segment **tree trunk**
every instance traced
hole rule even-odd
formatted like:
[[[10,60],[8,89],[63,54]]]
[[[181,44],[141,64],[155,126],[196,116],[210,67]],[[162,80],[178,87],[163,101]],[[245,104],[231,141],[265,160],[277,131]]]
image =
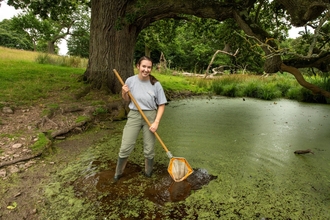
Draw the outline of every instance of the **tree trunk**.
[[[55,54],[55,45],[53,41],[48,41],[47,44],[48,44],[47,48],[47,52],[50,54]]]
[[[87,69],[84,75],[84,79],[91,83],[92,88],[106,90],[112,93],[118,93],[121,89],[121,85],[115,77],[113,71],[115,68],[120,74],[124,81],[130,76],[133,75],[133,56],[137,35],[138,35],[136,27],[132,25],[119,24],[121,17],[125,13],[126,1],[121,0],[114,3],[114,1],[94,0],[91,3],[92,12],[91,17],[91,28],[90,41],[89,60]]]
[[[151,57],[151,52],[150,48],[146,45],[145,46],[145,55],[149,57]]]
[[[37,42],[33,41],[33,51],[37,51],[37,48],[36,43]]]

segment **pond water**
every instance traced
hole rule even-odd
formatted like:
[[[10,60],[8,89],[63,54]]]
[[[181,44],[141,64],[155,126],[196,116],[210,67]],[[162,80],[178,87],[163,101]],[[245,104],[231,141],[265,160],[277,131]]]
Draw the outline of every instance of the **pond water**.
[[[167,106],[159,129],[159,133],[166,145],[174,156],[186,158],[193,168],[202,168],[218,178],[188,198],[187,203],[202,199],[207,203],[219,205],[218,211],[212,209],[216,216],[238,217],[251,216],[259,218],[312,219],[330,219],[330,105],[310,104],[287,100],[267,101],[252,99],[230,98],[219,97],[211,99],[193,99],[177,101],[173,101]],[[294,151],[311,149],[314,154],[294,154]],[[205,213],[200,215],[213,216]]]
[[[100,207],[97,212],[101,219],[330,219],[330,105],[310,104],[287,100],[267,101],[252,99],[216,97],[211,99],[197,98],[170,102],[165,111],[158,133],[168,148],[175,157],[184,157],[194,169],[194,173],[182,182],[175,183],[167,173],[168,157],[157,141],[154,171],[152,178],[147,178],[142,175],[144,160],[142,152],[142,140],[140,136],[122,177],[116,184],[110,184],[114,174],[121,137],[121,131],[125,122],[120,122],[112,124],[119,130],[109,134],[110,139],[104,143],[89,149],[85,157],[89,165],[82,176],[73,183],[76,195],[96,202]],[[311,149],[312,153],[295,154],[294,151]]]

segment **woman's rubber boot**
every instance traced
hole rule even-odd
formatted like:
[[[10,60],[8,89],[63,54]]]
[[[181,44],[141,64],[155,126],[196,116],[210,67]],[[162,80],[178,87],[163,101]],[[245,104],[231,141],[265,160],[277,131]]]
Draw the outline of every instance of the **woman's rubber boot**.
[[[146,158],[145,161],[145,171],[144,175],[147,177],[151,177],[153,168],[154,160],[154,158],[150,159]]]
[[[128,160],[128,156],[127,158],[122,158],[118,157],[118,159],[116,169],[115,175],[113,179],[113,183],[116,183],[122,176],[124,170],[126,166]]]

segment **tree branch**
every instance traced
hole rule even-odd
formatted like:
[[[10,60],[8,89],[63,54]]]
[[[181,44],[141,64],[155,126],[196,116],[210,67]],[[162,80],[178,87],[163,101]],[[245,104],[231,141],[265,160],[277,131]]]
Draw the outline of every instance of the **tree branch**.
[[[307,56],[307,57],[311,57],[313,53],[313,51],[315,47],[317,42],[317,38],[319,37],[320,33],[320,31],[324,23],[327,22],[330,16],[330,12],[328,10],[327,12],[323,18],[321,19],[320,20],[317,26],[314,31],[314,36],[313,34],[312,42],[309,48],[309,50]]]
[[[329,92],[318,87],[306,81],[301,73],[297,68],[290,66],[288,66],[282,63],[281,66],[281,70],[289,73],[293,75],[296,79],[299,84],[307,89],[311,90],[313,93],[314,94],[320,94],[328,98],[330,98],[330,92]]]
[[[217,50],[212,57],[212,58],[205,72],[205,77],[203,78],[206,78],[209,72],[209,70],[214,61],[215,58],[217,54],[221,52],[222,53],[227,54],[227,55],[236,57],[237,53],[238,53],[239,49],[237,49],[234,54],[221,50]]]

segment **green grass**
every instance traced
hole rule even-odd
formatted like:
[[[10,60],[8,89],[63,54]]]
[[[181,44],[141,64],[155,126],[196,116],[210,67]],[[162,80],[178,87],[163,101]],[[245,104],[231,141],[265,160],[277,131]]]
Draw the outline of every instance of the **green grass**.
[[[51,141],[46,137],[44,133],[40,133],[38,136],[38,141],[36,142],[31,146],[30,147],[31,149],[35,154],[43,152],[45,148],[46,149],[49,146]]]
[[[160,81],[165,91],[166,90],[178,92],[181,91],[191,91],[198,94],[202,93],[206,93],[208,90],[208,86],[204,85],[205,80],[195,79],[189,78],[182,76],[175,76],[167,74],[162,74],[155,71],[151,74],[153,75]]]
[[[89,120],[89,117],[87,116],[79,116],[76,120],[75,122],[77,122],[75,123],[84,122]]]
[[[211,89],[215,94],[220,95],[232,97],[250,97],[267,100],[271,100],[281,98],[295,99],[296,100],[306,102],[315,102],[324,103],[327,101],[322,97],[313,95],[311,91],[304,88],[300,86],[293,76],[289,74],[282,74],[278,73],[268,77],[264,77],[253,75],[226,75],[218,79],[212,81]],[[306,81],[308,81],[328,91],[330,86],[330,80],[326,78],[320,77],[305,77]]]
[[[59,99],[58,100],[70,98],[69,94],[79,90],[82,86],[76,79],[84,73],[85,68],[77,68],[57,66],[46,64],[39,64],[30,58],[37,55],[32,52],[8,49],[0,46],[0,90],[2,91],[0,94],[0,102],[15,103],[16,105],[31,104],[38,100],[46,99],[56,93],[60,92],[63,96],[59,97],[55,97]],[[9,54],[7,54],[8,50],[11,50]]]

